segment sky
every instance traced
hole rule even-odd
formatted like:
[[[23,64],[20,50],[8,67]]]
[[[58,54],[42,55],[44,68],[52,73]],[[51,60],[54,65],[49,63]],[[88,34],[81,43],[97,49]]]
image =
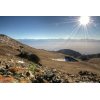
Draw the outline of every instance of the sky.
[[[0,34],[4,34],[16,39],[100,39],[100,16],[94,16],[90,17],[90,21],[86,27],[81,25],[80,24],[79,20],[80,16],[0,16]]]

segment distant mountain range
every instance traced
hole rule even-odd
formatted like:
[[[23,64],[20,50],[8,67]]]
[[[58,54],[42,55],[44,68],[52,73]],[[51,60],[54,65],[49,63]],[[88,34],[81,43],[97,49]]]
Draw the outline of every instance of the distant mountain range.
[[[99,46],[100,44],[100,40],[86,39],[88,40],[80,39],[19,39],[18,41],[22,43],[26,44],[32,47],[39,49],[44,49],[50,51],[57,51],[61,49],[68,49],[80,52],[82,54],[95,54],[100,53],[100,46]]]
[[[68,49],[60,49],[62,50],[58,50],[57,52],[71,56],[76,57],[74,58],[78,58],[82,60],[88,60],[94,58],[100,58],[100,53],[95,54],[83,55],[80,53],[76,51]]]
[[[57,52],[61,53],[75,57],[79,57],[82,56],[81,53],[77,52],[73,50],[67,49],[62,49],[57,51]]]

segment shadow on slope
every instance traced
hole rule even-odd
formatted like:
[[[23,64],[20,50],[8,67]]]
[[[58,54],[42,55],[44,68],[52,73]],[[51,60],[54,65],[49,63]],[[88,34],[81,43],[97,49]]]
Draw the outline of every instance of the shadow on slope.
[[[19,56],[18,54],[17,56],[28,60],[33,62],[39,64],[40,58],[36,55],[28,52],[22,51],[24,52],[20,52]]]

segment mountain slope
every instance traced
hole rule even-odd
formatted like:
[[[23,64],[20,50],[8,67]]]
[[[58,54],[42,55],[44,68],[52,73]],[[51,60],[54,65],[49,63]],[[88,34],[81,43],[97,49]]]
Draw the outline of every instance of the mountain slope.
[[[82,61],[76,62],[72,62],[56,61],[51,59],[56,59],[60,58],[64,59],[66,55],[64,54],[59,53],[55,52],[51,52],[44,50],[36,49],[21,43],[9,37],[4,35],[0,35],[0,82],[76,82],[81,81],[81,74],[83,73],[85,72],[86,73],[86,77],[89,77],[88,79],[89,79],[88,81],[99,82],[99,80],[97,77],[99,74],[100,76],[100,68],[98,64],[95,68],[95,66],[89,62],[80,62]],[[95,80],[90,80],[90,77],[91,77],[94,79],[96,78],[96,81]],[[74,79],[70,76],[72,75],[77,78],[74,78]],[[94,73],[96,73],[97,76],[95,76]],[[80,75],[80,73],[78,72],[82,71]],[[83,82],[87,80],[82,80]],[[66,80],[66,76],[68,76],[67,78]],[[92,75],[93,72],[93,76],[90,75]],[[89,72],[86,72],[87,71]]]

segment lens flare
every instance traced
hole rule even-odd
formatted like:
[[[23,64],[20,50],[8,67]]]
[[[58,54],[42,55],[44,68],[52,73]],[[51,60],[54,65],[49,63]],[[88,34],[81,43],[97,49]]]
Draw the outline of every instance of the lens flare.
[[[79,20],[80,24],[80,25],[87,26],[85,25],[89,24],[90,20],[90,17],[88,16],[80,16]]]

